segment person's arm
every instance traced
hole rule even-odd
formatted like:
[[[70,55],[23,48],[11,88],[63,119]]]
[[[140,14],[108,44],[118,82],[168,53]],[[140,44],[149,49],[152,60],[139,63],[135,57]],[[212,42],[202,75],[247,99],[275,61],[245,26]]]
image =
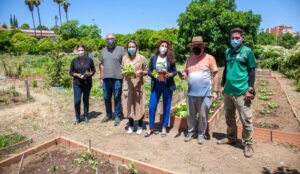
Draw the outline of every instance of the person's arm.
[[[75,59],[73,59],[71,63],[69,73],[72,77],[76,77],[81,78],[81,74],[77,73],[75,73],[74,63]]]
[[[227,67],[225,62],[223,73],[222,76],[221,87],[224,87],[225,86],[226,78],[226,71]]]
[[[248,83],[249,88],[252,88],[253,90],[255,81],[255,76],[256,72],[255,74],[255,68],[252,68],[248,69],[248,74],[249,78]]]
[[[90,76],[93,76],[94,75],[96,71],[94,63],[94,62],[91,58],[91,63],[90,67],[91,71],[90,74],[91,72]]]
[[[172,77],[175,77],[177,74],[176,62],[175,62],[172,64],[171,65]]]

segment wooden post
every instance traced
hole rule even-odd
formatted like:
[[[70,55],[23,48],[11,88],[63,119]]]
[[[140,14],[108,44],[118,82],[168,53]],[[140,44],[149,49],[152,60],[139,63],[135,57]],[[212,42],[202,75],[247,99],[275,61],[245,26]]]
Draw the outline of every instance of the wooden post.
[[[31,99],[29,87],[28,82],[28,80],[25,80],[25,84],[27,97],[27,100]]]
[[[89,139],[89,149],[91,152],[91,139]]]
[[[23,162],[24,158],[24,152],[22,155],[21,161],[19,165],[18,172],[18,174],[20,174]]]

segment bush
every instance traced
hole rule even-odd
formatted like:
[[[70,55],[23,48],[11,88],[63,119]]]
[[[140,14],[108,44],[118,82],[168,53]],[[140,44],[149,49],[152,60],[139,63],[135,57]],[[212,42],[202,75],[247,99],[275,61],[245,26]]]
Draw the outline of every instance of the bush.
[[[34,79],[32,82],[32,84],[33,88],[37,88],[38,87],[37,80]]]
[[[73,51],[76,47],[78,44],[78,40],[76,39],[70,39],[66,41],[62,41],[61,44],[61,50],[62,48],[65,52],[69,53],[73,52]]]
[[[10,41],[10,42],[12,45],[12,49],[13,53],[18,54],[28,53],[32,54],[36,54],[38,51],[36,44],[38,41],[37,39],[28,35],[24,33],[17,33],[13,35]]]
[[[44,38],[40,40],[39,40],[37,44],[38,50],[40,54],[44,54],[51,51],[53,48],[54,50],[54,45],[55,43],[48,38]]]

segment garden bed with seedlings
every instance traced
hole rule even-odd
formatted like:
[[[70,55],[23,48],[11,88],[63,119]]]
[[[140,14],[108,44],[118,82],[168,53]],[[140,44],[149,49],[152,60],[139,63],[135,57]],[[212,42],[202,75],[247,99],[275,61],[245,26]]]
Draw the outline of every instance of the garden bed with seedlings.
[[[23,103],[29,102],[33,99],[31,98],[26,97],[28,96],[23,95],[16,91],[14,87],[11,87],[7,89],[1,89],[0,92],[0,109],[3,109],[8,107],[12,107]]]
[[[300,133],[300,127],[299,123],[297,119],[294,115],[291,107],[284,92],[281,88],[279,82],[275,78],[271,77],[258,77],[256,81],[255,89],[257,94],[254,100],[252,101],[253,105],[253,122],[255,127],[260,128],[285,131],[291,132]]]
[[[59,137],[27,150],[15,156],[2,161],[0,161],[0,173],[30,173],[34,174],[43,173],[62,173],[79,174],[83,173],[92,174],[96,173],[107,174],[115,173],[130,174],[135,174],[160,173],[171,174],[173,172],[153,166],[148,164],[105,152],[101,151],[97,149],[91,148],[91,143],[87,146],[75,141],[63,137]]]

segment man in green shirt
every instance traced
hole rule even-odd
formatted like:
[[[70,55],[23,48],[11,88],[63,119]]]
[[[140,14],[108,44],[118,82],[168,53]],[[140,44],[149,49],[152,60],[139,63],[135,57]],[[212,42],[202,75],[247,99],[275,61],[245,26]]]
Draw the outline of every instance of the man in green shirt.
[[[237,140],[237,133],[236,118],[235,114],[237,109],[239,113],[241,122],[243,126],[242,139],[244,146],[244,153],[245,157],[251,157],[254,152],[252,147],[253,141],[253,129],[252,116],[251,101],[254,97],[255,93],[253,88],[255,80],[255,73],[256,63],[254,55],[252,50],[248,47],[243,44],[244,38],[244,33],[242,29],[238,28],[235,28],[230,31],[231,37],[231,46],[233,47],[227,49],[225,54],[226,58],[222,81],[221,86],[221,91],[224,97],[225,110],[225,114],[227,127],[227,138],[218,141],[218,144],[235,144]]]

